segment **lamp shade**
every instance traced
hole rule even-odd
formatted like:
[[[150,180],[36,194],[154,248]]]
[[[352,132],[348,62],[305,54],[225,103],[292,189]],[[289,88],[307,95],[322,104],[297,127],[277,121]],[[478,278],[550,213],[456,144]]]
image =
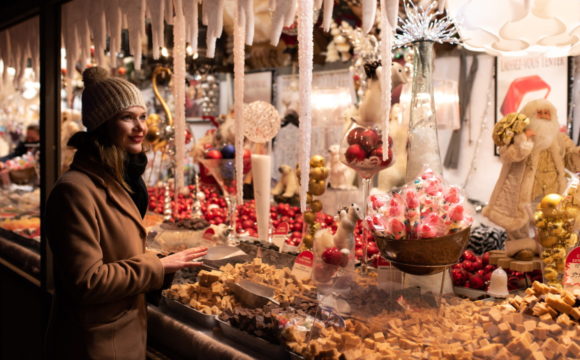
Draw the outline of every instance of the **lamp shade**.
[[[580,0],[449,0],[445,3],[447,12],[455,21],[464,46],[469,50],[486,52],[492,55],[535,55],[556,56],[577,55],[580,51]]]

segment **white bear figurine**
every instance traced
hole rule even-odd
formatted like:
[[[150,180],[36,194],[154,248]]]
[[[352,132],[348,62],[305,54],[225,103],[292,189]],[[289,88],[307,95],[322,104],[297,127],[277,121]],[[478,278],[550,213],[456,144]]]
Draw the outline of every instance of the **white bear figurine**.
[[[296,173],[294,169],[287,165],[282,165],[279,167],[279,171],[281,174],[280,180],[272,190],[272,195],[277,196],[281,195],[284,198],[291,198],[298,193],[299,187],[299,181]]]
[[[329,154],[329,165],[330,169],[329,176],[329,183],[331,188],[336,189],[348,190],[355,189],[353,183],[356,176],[356,172],[352,169],[347,166],[340,161],[340,155],[339,150],[340,148],[338,144],[335,144],[330,146],[328,150]]]
[[[354,231],[357,221],[363,217],[362,212],[360,208],[357,204],[353,203],[348,209],[344,209],[339,212],[339,222],[337,230],[334,236],[334,242],[335,246],[339,249],[344,249],[351,251],[354,247]]]

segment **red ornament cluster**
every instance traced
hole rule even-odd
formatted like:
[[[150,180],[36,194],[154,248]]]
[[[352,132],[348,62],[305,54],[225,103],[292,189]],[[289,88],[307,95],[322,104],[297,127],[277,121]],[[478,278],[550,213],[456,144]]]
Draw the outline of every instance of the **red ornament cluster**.
[[[372,160],[372,164],[374,164],[376,168],[385,168],[391,165],[393,158],[392,146],[393,146],[392,138],[389,136],[388,153],[388,159],[384,161],[382,160],[383,154],[383,144],[381,138],[380,132],[374,129],[367,129],[360,127],[356,127],[349,132],[347,136],[348,147],[345,153],[345,158],[348,164],[354,167],[361,166],[368,167],[368,165],[356,164],[368,160]]]

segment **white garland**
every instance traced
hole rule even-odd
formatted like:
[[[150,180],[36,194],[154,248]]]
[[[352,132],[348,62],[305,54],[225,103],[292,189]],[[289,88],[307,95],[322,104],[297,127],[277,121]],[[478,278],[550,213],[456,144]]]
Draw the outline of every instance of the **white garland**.
[[[176,13],[174,20],[174,38],[173,61],[174,73],[172,81],[173,83],[173,94],[175,101],[175,111],[174,124],[175,130],[174,134],[175,144],[175,195],[177,204],[177,197],[181,189],[184,185],[184,169],[185,147],[185,86],[186,68],[185,59],[186,55],[185,44],[185,18],[182,9],[182,0],[173,0]]]
[[[244,42],[246,38],[245,31],[246,28],[244,12],[239,2],[235,7],[234,24],[234,94],[235,130],[235,160],[236,182],[237,204],[243,204],[243,161],[244,125],[243,121],[244,99],[245,54],[245,49]]]
[[[313,4],[312,0],[299,0],[298,17],[299,70],[299,82],[300,104],[299,116],[300,122],[300,143],[299,162],[301,175],[300,198],[300,204],[302,213],[306,211],[306,198],[309,182],[309,166],[311,142],[312,120],[311,98],[312,86],[313,54]]]

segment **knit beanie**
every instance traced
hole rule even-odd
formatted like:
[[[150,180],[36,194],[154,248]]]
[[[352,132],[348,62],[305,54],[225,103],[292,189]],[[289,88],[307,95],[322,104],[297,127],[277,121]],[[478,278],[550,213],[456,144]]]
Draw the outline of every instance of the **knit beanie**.
[[[83,74],[84,89],[82,95],[82,122],[89,132],[95,129],[114,117],[118,113],[132,106],[139,106],[146,109],[145,101],[143,99],[141,91],[133,84],[123,79],[119,78],[109,77],[107,71],[100,67],[96,66],[86,69]]]

